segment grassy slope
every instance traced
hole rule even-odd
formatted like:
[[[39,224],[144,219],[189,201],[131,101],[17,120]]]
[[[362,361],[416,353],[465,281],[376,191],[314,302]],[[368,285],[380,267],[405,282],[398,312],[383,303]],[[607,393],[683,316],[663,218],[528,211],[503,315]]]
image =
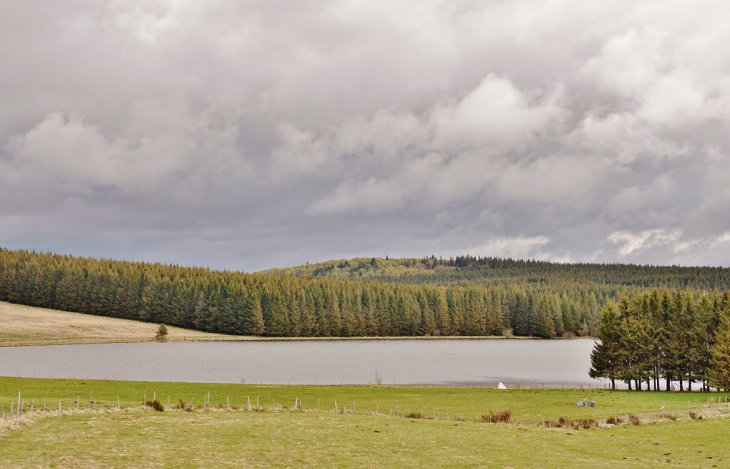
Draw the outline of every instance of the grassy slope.
[[[155,340],[157,324],[54,310],[0,302],[0,346],[20,346],[143,342]],[[167,341],[245,341],[254,340],[271,341],[294,340],[439,340],[439,337],[408,336],[404,337],[274,337],[260,337],[229,335],[204,332],[168,326]],[[442,337],[446,339],[472,339],[485,337],[467,337]]]
[[[531,425],[499,425],[439,420],[417,420],[368,414],[335,414],[331,412],[136,412],[84,414],[45,418],[15,431],[0,433],[0,467],[217,467],[499,467],[542,468],[655,467],[670,460],[673,467],[727,467],[730,453],[726,440],[730,427],[730,419],[673,422],[592,430],[547,429]],[[93,388],[95,398],[104,401],[96,405],[116,405],[116,395],[138,407],[143,393],[201,396],[211,391],[211,403],[224,402],[227,394],[239,405],[248,394],[259,394],[262,403],[275,396],[278,402],[293,404],[294,396],[305,397],[305,407],[311,407],[317,396],[329,403],[357,400],[358,411],[368,411],[377,401],[390,407],[417,409],[436,405],[469,414],[483,413],[487,409],[512,408],[516,419],[534,421],[537,414],[557,417],[571,410],[571,417],[584,410],[590,416],[594,409],[577,409],[571,401],[581,396],[597,400],[600,415],[622,408],[640,412],[642,402],[653,408],[663,401],[679,406],[692,396],[695,405],[709,396],[704,394],[605,392],[572,390],[504,391],[463,388],[397,388],[222,385],[175,383],[146,383],[0,378],[0,401],[5,404],[21,390],[27,401],[44,395],[64,398],[68,408],[71,396],[82,395],[82,405],[88,404],[88,391]]]
[[[157,325],[148,323],[37,308],[0,302],[0,346],[39,345],[78,343],[141,342],[154,340]],[[168,340],[174,341],[187,340],[240,340],[243,338],[217,334],[212,334],[172,327],[168,327]]]

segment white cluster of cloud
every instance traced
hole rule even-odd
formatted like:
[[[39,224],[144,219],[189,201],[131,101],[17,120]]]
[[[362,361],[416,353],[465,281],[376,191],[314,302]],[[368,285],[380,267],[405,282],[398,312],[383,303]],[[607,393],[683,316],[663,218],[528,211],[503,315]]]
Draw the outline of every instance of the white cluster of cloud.
[[[722,21],[730,12],[727,2],[677,0],[669,8],[665,2],[500,1],[302,2],[150,0],[11,2],[0,17],[0,88],[0,246],[249,270],[357,255],[407,256],[468,254],[540,258],[565,261],[730,265],[730,51],[730,28]]]

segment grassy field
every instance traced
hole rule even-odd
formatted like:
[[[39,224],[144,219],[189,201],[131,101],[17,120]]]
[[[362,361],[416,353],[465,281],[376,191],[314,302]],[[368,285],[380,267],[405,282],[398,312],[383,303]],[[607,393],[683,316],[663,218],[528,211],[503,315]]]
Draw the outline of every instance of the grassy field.
[[[28,407],[33,400],[37,408],[45,400],[56,407],[60,398],[63,408],[74,406],[78,397],[81,407],[88,406],[91,399],[96,407],[117,407],[117,395],[123,407],[140,406],[145,395],[150,400],[154,395],[161,403],[175,405],[182,399],[199,407],[206,399],[213,406],[247,406],[249,400],[267,410],[284,406],[292,409],[297,401],[304,410],[334,411],[336,400],[338,410],[352,411],[353,405],[358,413],[405,414],[421,411],[427,417],[453,418],[457,415],[469,420],[488,412],[509,409],[516,422],[536,423],[567,417],[574,419],[604,419],[611,416],[657,412],[664,406],[665,411],[683,411],[714,406],[725,401],[725,394],[711,393],[677,393],[566,389],[519,389],[499,390],[491,388],[391,386],[310,386],[121,381],[17,378],[3,377],[0,381],[0,404],[7,409],[20,392]],[[596,407],[576,407],[575,402],[584,399],[595,401]]]
[[[181,467],[428,467],[571,468],[728,467],[730,447],[727,443],[730,420],[720,419],[588,430],[553,429],[497,424],[475,424],[391,418],[381,416],[305,413],[232,413],[138,412],[131,413],[87,414],[48,418],[0,437],[0,466],[5,468],[48,467]]]
[[[730,467],[729,418],[663,421],[646,416],[640,426],[627,425],[585,429],[541,427],[542,418],[556,420],[569,414],[573,419],[655,411],[664,403],[669,409],[686,409],[689,399],[698,415],[709,398],[724,400],[724,395],[582,390],[499,390],[471,388],[403,387],[273,386],[0,378],[0,401],[7,411],[20,390],[29,423],[0,431],[0,467],[308,467],[405,467],[586,468],[616,466],[635,468],[668,465],[679,467]],[[195,412],[142,410],[142,395],[150,399],[153,393],[166,405],[168,394],[173,404],[180,398],[197,403]],[[514,424],[495,424],[455,421],[457,414],[467,418],[502,409],[512,410]],[[61,398],[65,416],[55,411],[43,418],[28,411],[31,399],[39,408],[44,398],[55,408]],[[257,395],[263,411],[227,410],[227,397],[233,407],[246,406],[248,396],[254,403]],[[391,416],[398,407],[400,415],[419,411],[438,420]],[[596,400],[596,409],[574,407],[578,397]],[[302,399],[304,411],[293,411],[295,399]],[[210,392],[211,410],[200,408]],[[116,411],[117,394],[124,409]],[[333,412],[335,398],[341,413]],[[74,410],[79,395],[81,411]]]
[[[18,391],[28,407],[33,400],[37,408],[46,399],[47,405],[57,407],[60,398],[63,408],[74,406],[78,397],[81,407],[89,406],[92,399],[95,407],[117,407],[117,396],[122,407],[140,406],[145,395],[150,400],[154,395],[161,403],[175,405],[182,399],[199,407],[206,400],[213,406],[247,407],[248,399],[265,409],[293,408],[296,402],[306,410],[333,411],[337,400],[337,410],[353,411],[353,404],[357,413],[402,414],[421,412],[428,417],[436,416],[443,419],[459,416],[469,420],[488,412],[509,409],[516,422],[535,423],[569,417],[573,419],[604,419],[611,416],[657,412],[661,410],[683,412],[689,409],[701,409],[725,402],[726,395],[717,393],[640,392],[575,389],[519,389],[499,390],[492,388],[389,386],[310,386],[121,381],[17,378],[3,377],[0,381],[0,404],[9,409],[12,400],[17,400]],[[595,401],[596,407],[576,407],[575,402],[584,399]]]
[[[40,345],[154,341],[157,325],[148,323],[45,309],[0,302],[0,346]],[[219,334],[212,334],[173,327],[168,327],[167,340],[174,341],[189,340],[193,341],[208,340],[241,340],[246,338]]]

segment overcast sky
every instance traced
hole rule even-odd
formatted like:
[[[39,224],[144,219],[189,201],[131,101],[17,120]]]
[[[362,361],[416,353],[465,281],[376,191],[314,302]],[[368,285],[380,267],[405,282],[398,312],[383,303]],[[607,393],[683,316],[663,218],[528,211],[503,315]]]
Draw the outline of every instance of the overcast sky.
[[[385,0],[349,1],[217,0],[4,0],[0,17],[0,246],[122,259],[155,261],[249,271],[354,256],[412,257],[467,254],[571,261],[730,266],[730,4],[726,1],[655,1]]]

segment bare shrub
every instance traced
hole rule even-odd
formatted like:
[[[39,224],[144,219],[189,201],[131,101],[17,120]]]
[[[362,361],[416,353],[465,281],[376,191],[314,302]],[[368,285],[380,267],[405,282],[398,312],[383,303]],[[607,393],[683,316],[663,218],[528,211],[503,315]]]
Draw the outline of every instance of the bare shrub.
[[[484,423],[511,423],[511,417],[512,415],[510,410],[502,410],[495,413],[495,412],[490,411],[486,414],[481,416],[477,421]]]
[[[631,425],[640,425],[640,421],[639,417],[633,414],[630,414],[629,416],[629,420]]]
[[[418,419],[422,419],[423,417],[423,416],[422,412],[412,412],[404,416],[405,418]]]
[[[586,429],[597,428],[598,424],[597,423],[594,419],[579,419],[581,420],[574,421],[574,426],[577,430],[579,428]]]
[[[606,421],[607,424],[618,425],[620,425],[623,421],[624,420],[619,417],[615,417],[611,416],[613,417],[608,417]]]
[[[498,412],[494,414],[496,421],[496,422],[503,423],[510,423],[511,421],[512,414],[510,410],[504,410],[498,411]]]
[[[194,408],[192,404],[187,404],[185,400],[181,399],[179,399],[179,404],[175,407],[177,408],[188,412],[192,412]]]
[[[383,380],[378,371],[376,369],[375,374],[375,384],[379,386],[382,385]]]

